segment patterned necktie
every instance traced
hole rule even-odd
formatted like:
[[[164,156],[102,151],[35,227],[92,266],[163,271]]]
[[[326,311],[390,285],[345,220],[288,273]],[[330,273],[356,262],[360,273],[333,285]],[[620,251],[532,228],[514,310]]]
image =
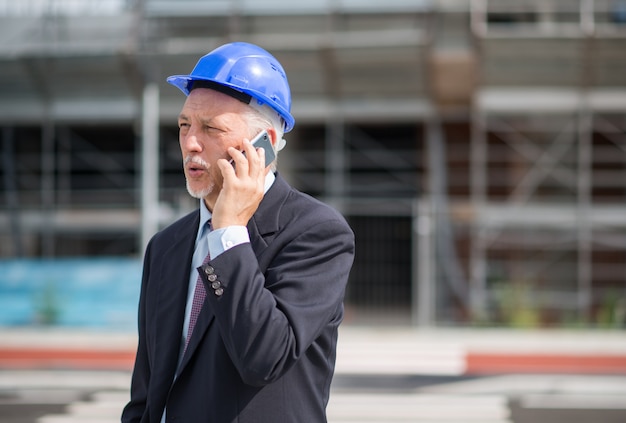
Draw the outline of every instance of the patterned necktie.
[[[185,342],[184,350],[186,351],[188,345],[194,328],[206,297],[206,291],[203,282],[199,274],[198,276],[195,289],[190,315],[189,325]],[[203,265],[207,263],[210,259],[210,254],[207,254],[203,261]],[[211,230],[211,224],[209,220],[208,225],[208,229]]]

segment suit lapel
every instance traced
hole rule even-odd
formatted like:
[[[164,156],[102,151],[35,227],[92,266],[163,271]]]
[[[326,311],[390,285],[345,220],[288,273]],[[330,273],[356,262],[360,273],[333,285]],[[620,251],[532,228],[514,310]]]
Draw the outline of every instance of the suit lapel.
[[[290,187],[279,174],[276,174],[276,178],[272,186],[265,195],[263,200],[260,204],[258,209],[248,224],[248,228],[251,239],[252,246],[257,256],[265,249],[273,237],[279,230],[280,210],[287,197]]]
[[[262,251],[267,247],[269,239],[279,230],[279,212],[290,188],[283,179],[277,175],[275,182],[267,193],[259,206],[258,210],[248,224],[248,230],[250,237],[251,245],[257,257],[261,255]],[[198,347],[215,317],[213,312],[205,301],[195,326],[193,333],[186,351],[182,359],[178,372],[181,373]],[[189,275],[184,280],[188,281]],[[190,257],[186,262],[190,263]],[[182,321],[180,325],[182,328]]]
[[[180,349],[180,341],[182,337],[182,329],[188,289],[189,267],[193,253],[195,237],[199,222],[199,212],[180,224],[180,229],[176,234],[169,247],[164,251],[158,279],[158,312],[156,318],[156,353],[162,355],[162,360],[157,361],[163,364],[166,380],[173,381]]]

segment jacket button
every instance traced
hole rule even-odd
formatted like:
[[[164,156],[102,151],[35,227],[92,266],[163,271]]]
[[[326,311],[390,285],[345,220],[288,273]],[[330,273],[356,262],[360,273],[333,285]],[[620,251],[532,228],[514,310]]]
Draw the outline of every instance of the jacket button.
[[[217,275],[213,274],[211,274],[207,276],[207,279],[211,282],[213,282],[217,280]]]
[[[215,273],[215,269],[211,266],[210,265],[206,265],[204,268],[204,271],[207,276],[211,275]]]
[[[215,295],[219,297],[220,296],[222,296],[224,292],[223,288],[220,287],[220,288],[215,289]]]
[[[211,285],[212,289],[216,290],[221,287],[221,282],[219,281],[213,281]]]

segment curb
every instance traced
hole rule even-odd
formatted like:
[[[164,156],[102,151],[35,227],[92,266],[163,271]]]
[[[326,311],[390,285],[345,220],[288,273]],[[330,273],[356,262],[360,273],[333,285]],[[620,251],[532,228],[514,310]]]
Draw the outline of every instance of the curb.
[[[18,369],[27,370],[59,369],[104,370],[132,370],[135,357],[135,350],[99,350],[44,348],[0,348],[0,369]]]
[[[464,375],[530,373],[545,374],[626,375],[626,331],[528,331],[439,329],[431,330],[419,330],[403,327],[370,327],[342,326],[337,352],[336,374],[391,375]],[[0,328],[0,369],[42,370],[47,369],[108,370],[132,371],[136,346],[136,335],[131,333],[97,332],[85,330],[44,330]]]
[[[626,355],[570,354],[539,354],[473,353],[469,352],[466,357],[466,374],[535,373],[562,374],[586,374],[611,375],[626,374]]]

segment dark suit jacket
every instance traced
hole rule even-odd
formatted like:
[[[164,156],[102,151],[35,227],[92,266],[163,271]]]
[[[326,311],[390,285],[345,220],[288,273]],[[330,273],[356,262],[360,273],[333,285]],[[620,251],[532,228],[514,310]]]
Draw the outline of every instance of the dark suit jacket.
[[[190,264],[199,221],[199,210],[185,216],[153,237],[145,253],[139,312],[139,341],[131,388],[131,399],[122,414],[122,421],[158,423],[167,405],[167,422],[213,422],[318,423],[326,421],[325,413],[334,366],[338,327],[343,317],[343,297],[354,254],[353,233],[341,215],[329,207],[292,188],[278,175],[248,225],[251,242],[234,247],[209,262],[221,284],[224,293],[219,297],[205,276],[203,280],[207,289],[207,297],[175,380],[188,286]]]

